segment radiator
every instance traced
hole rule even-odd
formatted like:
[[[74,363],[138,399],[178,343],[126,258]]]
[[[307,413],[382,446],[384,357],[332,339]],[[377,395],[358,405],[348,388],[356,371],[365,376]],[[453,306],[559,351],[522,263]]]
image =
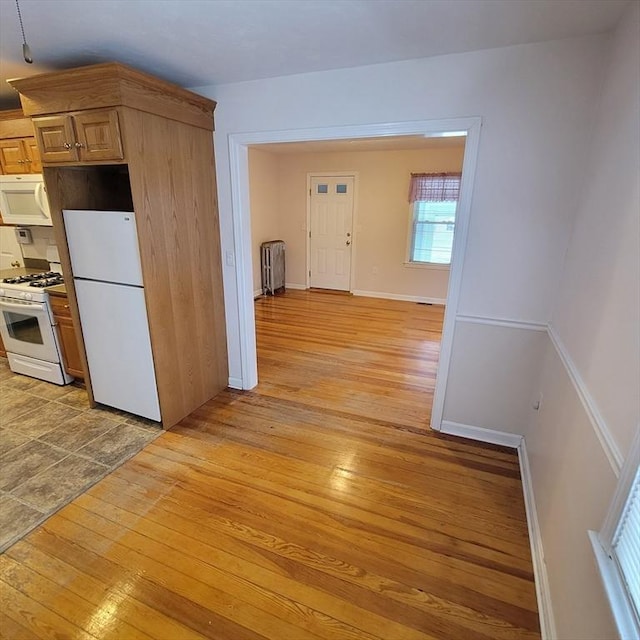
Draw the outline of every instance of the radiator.
[[[264,295],[270,294],[273,295],[279,290],[285,291],[285,245],[284,241],[278,240],[261,243],[262,290]]]

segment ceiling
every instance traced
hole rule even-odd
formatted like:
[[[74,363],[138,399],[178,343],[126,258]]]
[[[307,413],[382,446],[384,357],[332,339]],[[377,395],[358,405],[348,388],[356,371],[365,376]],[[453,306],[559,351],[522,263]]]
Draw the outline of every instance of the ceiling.
[[[55,0],[20,0],[24,28],[35,64],[29,65],[22,60],[22,41],[15,0],[0,0],[0,108],[18,106],[17,96],[4,80],[52,70],[114,60],[129,64],[187,88],[371,64],[600,33],[613,29],[629,0]]]

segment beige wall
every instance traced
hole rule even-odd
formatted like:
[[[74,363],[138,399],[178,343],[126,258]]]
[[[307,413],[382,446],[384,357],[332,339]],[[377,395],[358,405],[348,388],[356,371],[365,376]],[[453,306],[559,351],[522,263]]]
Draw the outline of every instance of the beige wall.
[[[410,206],[407,201],[410,172],[452,172],[462,170],[464,146],[454,145],[425,150],[279,154],[271,156],[278,168],[278,223],[276,228],[287,245],[287,283],[305,286],[306,256],[307,173],[352,172],[357,175],[354,236],[353,291],[442,300],[446,299],[449,269],[422,269],[405,267]],[[262,210],[273,205],[258,203],[257,193],[274,196],[263,183],[265,178],[273,168],[260,153],[261,161],[250,164],[250,171],[261,171],[262,175],[251,176],[252,225],[255,229],[254,216],[265,216]],[[254,212],[253,203],[260,208]],[[254,232],[254,245],[258,236]]]
[[[278,202],[278,174],[277,159],[274,155],[252,148],[249,152],[250,198],[251,215],[252,255],[254,292],[261,291],[260,246],[262,242],[279,239]]]

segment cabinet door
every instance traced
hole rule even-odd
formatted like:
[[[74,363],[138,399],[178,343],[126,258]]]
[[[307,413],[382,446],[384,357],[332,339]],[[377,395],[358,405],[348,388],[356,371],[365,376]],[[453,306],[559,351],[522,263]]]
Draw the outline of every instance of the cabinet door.
[[[25,154],[25,158],[30,168],[30,173],[38,174],[42,173],[42,165],[40,160],[40,156],[35,138],[24,138],[23,143]]]
[[[64,368],[67,373],[73,377],[83,379],[84,375],[77,340],[76,333],[71,318],[56,316],[56,321]]]
[[[30,165],[25,163],[24,151],[24,147],[21,139],[14,139],[0,140],[0,165],[2,169],[2,173],[6,175],[30,173]]]
[[[103,110],[97,111],[78,112],[73,115],[80,152],[81,161],[86,162],[108,160],[122,160],[124,156],[119,126],[118,114],[116,110]]]
[[[78,346],[77,337],[71,317],[67,298],[54,295],[50,295],[50,302],[57,330],[58,339],[65,371],[76,378],[84,378],[82,363]]]
[[[47,116],[32,119],[38,148],[42,162],[73,162],[78,160],[78,149],[75,144],[75,139],[71,116]]]

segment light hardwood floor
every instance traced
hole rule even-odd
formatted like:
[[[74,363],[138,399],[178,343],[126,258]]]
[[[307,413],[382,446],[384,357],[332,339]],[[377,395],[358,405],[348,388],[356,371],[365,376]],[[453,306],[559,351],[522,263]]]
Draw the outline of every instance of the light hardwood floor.
[[[289,291],[283,296],[256,301],[261,384],[252,392],[225,391],[155,441],[0,556],[0,634],[7,638],[216,638],[223,640],[270,638],[278,640],[362,638],[390,640],[429,638],[444,640],[539,639],[537,608],[517,457],[511,450],[437,435],[427,429],[443,309],[409,303]]]

